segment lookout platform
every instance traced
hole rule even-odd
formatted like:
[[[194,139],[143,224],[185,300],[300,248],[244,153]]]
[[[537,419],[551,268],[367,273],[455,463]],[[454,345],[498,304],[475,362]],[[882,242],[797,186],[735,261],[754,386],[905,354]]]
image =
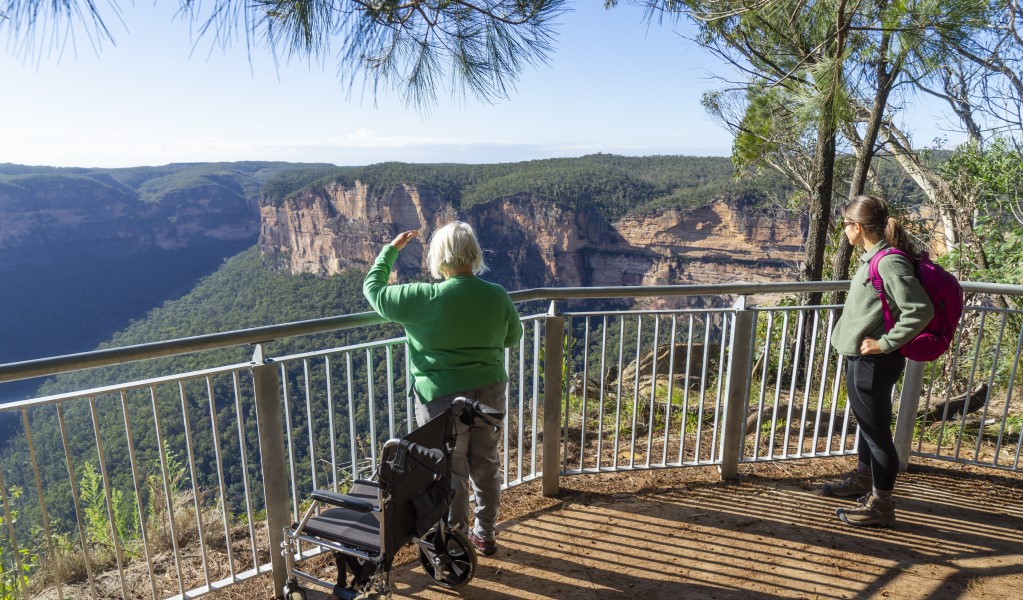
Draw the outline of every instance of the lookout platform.
[[[850,459],[743,466],[738,482],[721,482],[714,468],[682,469],[580,476],[564,479],[560,498],[542,498],[537,483],[506,491],[497,556],[482,557],[471,585],[456,593],[433,586],[410,552],[394,574],[394,598],[438,599],[460,597],[484,600],[606,598],[751,600],[780,598],[827,599],[970,600],[1020,598],[1023,593],[1023,478],[1012,473],[915,458],[897,486],[897,526],[892,529],[855,529],[834,518],[835,508],[854,504],[854,500],[823,497],[817,492],[822,482],[846,471]],[[329,594],[310,594],[310,599],[326,600]]]

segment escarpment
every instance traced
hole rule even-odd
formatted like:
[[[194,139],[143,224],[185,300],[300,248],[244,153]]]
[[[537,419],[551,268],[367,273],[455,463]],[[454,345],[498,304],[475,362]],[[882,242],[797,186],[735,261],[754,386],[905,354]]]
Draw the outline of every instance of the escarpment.
[[[270,265],[293,272],[332,275],[347,269],[367,270],[382,246],[403,230],[417,229],[421,236],[402,252],[396,265],[397,277],[403,280],[420,276],[425,266],[426,246],[434,230],[456,218],[469,223],[476,229],[490,269],[489,278],[512,290],[545,287],[698,284],[789,280],[801,255],[804,224],[788,214],[775,214],[759,209],[743,209],[742,202],[719,198],[695,209],[665,208],[608,221],[597,210],[572,210],[533,194],[517,194],[459,209],[426,186],[397,186],[377,191],[357,182],[353,186],[335,183],[311,189],[276,203],[262,202],[260,247]]]

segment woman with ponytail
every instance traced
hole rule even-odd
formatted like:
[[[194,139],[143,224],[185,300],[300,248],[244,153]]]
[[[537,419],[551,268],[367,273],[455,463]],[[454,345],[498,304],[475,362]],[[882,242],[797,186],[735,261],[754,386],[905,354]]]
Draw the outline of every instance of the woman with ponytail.
[[[933,307],[915,272],[915,265],[899,253],[885,256],[877,264],[894,323],[887,331],[881,301],[869,278],[869,262],[880,251],[892,247],[918,257],[903,227],[890,216],[888,206],[882,199],[869,195],[861,195],[853,198],[842,210],[844,232],[850,243],[863,249],[859,266],[853,278],[843,311],[832,332],[832,346],[845,357],[847,398],[858,423],[858,466],[847,479],[826,483],[822,487],[823,495],[860,498],[856,507],[836,509],[836,516],[850,525],[894,526],[895,522],[894,504],[892,498],[899,462],[892,435],[892,398],[894,387],[905,367],[905,358],[896,350],[921,332],[933,317]]]

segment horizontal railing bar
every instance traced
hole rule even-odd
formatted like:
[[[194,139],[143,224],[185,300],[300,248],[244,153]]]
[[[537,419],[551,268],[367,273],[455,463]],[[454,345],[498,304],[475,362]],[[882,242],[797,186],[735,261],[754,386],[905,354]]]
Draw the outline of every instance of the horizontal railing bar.
[[[264,564],[256,568],[252,568],[238,574],[232,578],[225,578],[197,588],[185,592],[184,598],[197,598],[210,592],[219,590],[265,573],[269,570],[269,564]],[[168,600],[182,600],[182,595],[178,594],[167,599]]]
[[[384,319],[375,313],[368,312],[269,326],[149,343],[0,365],[0,383],[85,369],[150,359],[180,355],[200,351],[263,343],[278,339],[353,328],[383,323]]]
[[[982,311],[997,314],[1023,314],[1023,309],[1008,308],[1004,308],[993,306],[965,305],[963,310]]]
[[[691,313],[695,314],[712,313],[733,312],[735,308],[729,307],[718,307],[716,308],[689,308],[667,309],[632,310],[624,309],[620,310],[598,311],[584,311],[580,312],[568,311],[559,314],[566,317],[607,316],[636,315],[675,315],[681,313],[687,314]]]
[[[542,479],[542,471],[511,479],[506,486],[502,482],[502,490],[510,489],[519,485]]]
[[[847,291],[851,281],[829,281],[758,283],[743,282],[731,284],[686,285],[682,286],[624,286],[557,288],[537,288],[509,293],[514,302],[545,300],[584,299],[634,297],[684,296],[760,295],[773,295],[787,293],[799,293],[841,291]],[[1023,296],[1023,286],[1017,285],[973,282],[960,282],[965,292],[986,293],[1000,295]]]
[[[0,366],[0,383],[8,382],[122,363],[187,354],[194,352],[270,342],[277,339],[349,329],[383,323],[384,319],[372,312],[353,314],[142,344],[5,364]],[[673,286],[628,286],[553,288],[537,288],[509,293],[514,302],[549,300],[677,296],[746,295],[842,291],[848,289],[849,281],[826,281],[818,282],[745,283]],[[964,291],[1006,295],[1023,296],[1023,286],[1000,284],[963,282]]]
[[[1019,296],[1023,296],[1023,285],[1017,285],[975,282],[960,282],[964,292],[971,293],[985,293],[997,295]]]
[[[254,363],[248,362],[229,365],[184,373],[104,386],[77,391],[67,392],[25,400],[11,402],[0,404],[0,412],[22,408],[55,403],[70,399],[104,395],[122,391],[128,391],[166,383],[190,381],[213,375],[228,373],[251,367]]]
[[[843,291],[848,289],[850,281],[820,281],[822,282],[737,283],[731,284],[636,286],[582,287],[568,288],[538,288],[509,293],[513,301],[518,302],[541,300],[587,299],[606,298],[680,296],[760,295],[767,294]],[[1023,287],[1017,286],[1019,295],[1023,295]]]
[[[650,465],[640,464],[633,465],[621,464],[617,466],[574,468],[561,470],[561,474],[565,476],[608,473],[625,472],[652,471],[658,470],[675,469],[685,467],[691,467],[714,466],[722,464],[720,459],[704,459],[697,461],[688,460],[680,462],[676,461],[670,462],[666,464],[660,463],[651,463]]]
[[[793,460],[808,460],[816,458],[823,458],[848,456],[848,452],[844,452],[839,450],[824,450],[822,451],[812,451],[784,454],[778,454],[770,456],[760,456],[754,457],[746,456],[741,458],[740,462],[744,463],[773,462],[786,459]]]
[[[347,352],[353,352],[361,350],[382,348],[404,342],[406,338],[403,336],[386,339],[381,341],[366,342],[348,346],[344,346],[289,355],[285,355],[272,357],[272,361],[276,363],[287,362],[322,356]]]
[[[805,306],[768,306],[746,305],[752,310],[759,312],[784,312],[812,308],[813,310],[824,309],[824,310],[841,308],[845,305],[839,304],[819,304],[821,305]]]
[[[689,308],[667,309],[633,310],[626,309],[603,311],[566,311],[560,314],[567,317],[606,316],[634,315],[638,314],[647,315],[670,315],[682,313],[691,314],[734,312],[735,308],[726,306],[714,308]],[[780,312],[797,310],[810,307],[802,306],[762,306],[747,304],[748,309],[764,312],[775,311]],[[836,309],[844,306],[839,304],[822,304],[811,307],[814,309]]]

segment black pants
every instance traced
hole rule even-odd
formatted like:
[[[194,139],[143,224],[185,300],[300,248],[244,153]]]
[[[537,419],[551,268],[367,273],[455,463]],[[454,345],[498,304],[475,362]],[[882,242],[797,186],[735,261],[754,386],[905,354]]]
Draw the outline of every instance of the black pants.
[[[846,386],[851,409],[857,419],[859,427],[858,450],[859,461],[871,466],[874,488],[883,491],[893,491],[899,467],[899,461],[892,434],[892,398],[894,387],[905,368],[905,358],[897,352],[886,354],[847,357],[846,368]]]

